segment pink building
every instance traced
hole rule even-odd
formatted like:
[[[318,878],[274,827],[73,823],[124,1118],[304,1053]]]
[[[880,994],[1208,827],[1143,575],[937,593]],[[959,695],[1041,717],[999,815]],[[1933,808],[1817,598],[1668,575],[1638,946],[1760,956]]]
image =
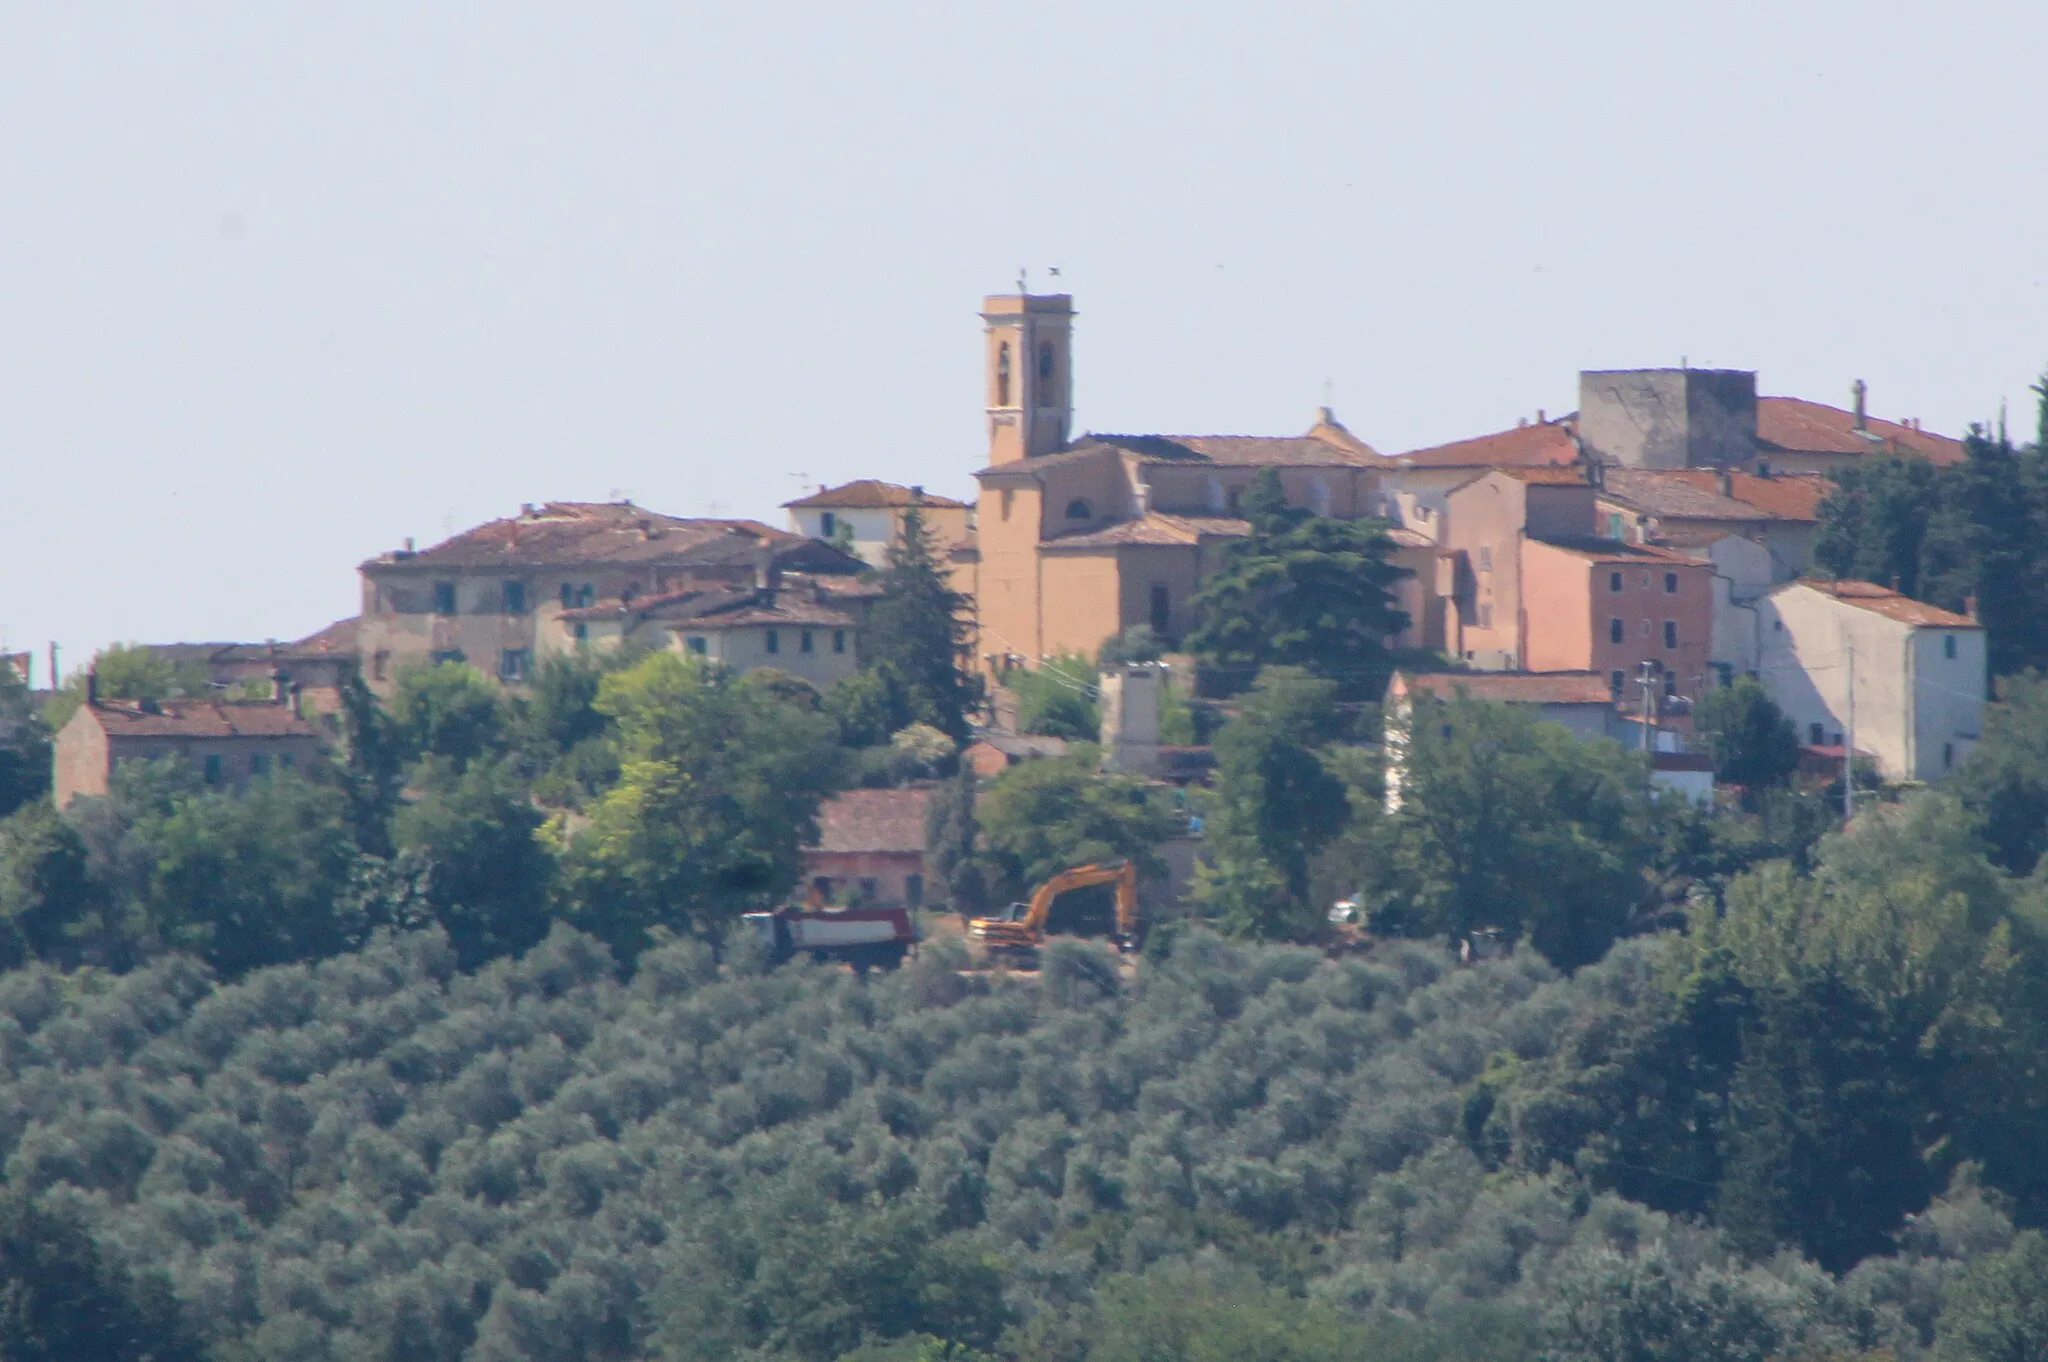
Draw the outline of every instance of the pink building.
[[[853,789],[824,802],[818,813],[819,836],[817,843],[802,850],[805,887],[829,903],[921,907],[926,899],[925,822],[930,790],[927,786],[886,789]]]
[[[1532,671],[1593,671],[1605,675],[1614,691],[1635,683],[1643,664],[1652,664],[1661,675],[1664,695],[1696,697],[1715,682],[1710,662],[1713,616],[1713,568],[1711,563],[1660,547],[1593,538],[1549,541],[1531,538],[1522,544],[1520,572],[1525,617],[1529,623],[1526,666]]]

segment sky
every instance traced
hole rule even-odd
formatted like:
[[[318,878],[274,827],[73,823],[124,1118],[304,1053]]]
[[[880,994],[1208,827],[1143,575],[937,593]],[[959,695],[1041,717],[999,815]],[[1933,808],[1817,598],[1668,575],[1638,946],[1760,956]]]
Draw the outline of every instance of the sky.
[[[872,475],[966,498],[983,457],[978,302],[1019,278],[1075,295],[1076,430],[1294,434],[1325,399],[1372,446],[1393,453],[1572,409],[1578,369],[1678,365],[1755,368],[1762,389],[1846,405],[1852,380],[1868,381],[1872,413],[1955,433],[2009,405],[2015,430],[2032,432],[2031,384],[2048,363],[2048,3],[1737,0],[1688,7],[1567,0],[1432,4],[1043,0],[1028,4],[376,3],[11,4],[0,15],[0,642],[22,649],[60,642],[66,672],[107,641],[294,639],[356,610],[358,561],[550,499],[630,498],[662,512],[761,517],[818,483]]]

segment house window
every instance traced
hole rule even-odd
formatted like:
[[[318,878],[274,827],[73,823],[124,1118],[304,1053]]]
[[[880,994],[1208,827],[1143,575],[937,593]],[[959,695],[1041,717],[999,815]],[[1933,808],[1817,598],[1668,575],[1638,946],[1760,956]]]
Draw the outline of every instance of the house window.
[[[1211,477],[1206,480],[1205,489],[1206,503],[1211,510],[1220,513],[1226,509],[1227,500],[1221,479]]]
[[[1001,408],[1010,406],[1012,356],[1011,347],[1007,341],[999,345],[996,368],[996,406]]]
[[[1170,632],[1170,594],[1167,584],[1156,583],[1150,586],[1149,595],[1149,622],[1154,633],[1163,637]]]
[[[1607,521],[1607,538],[1619,541],[1624,538],[1623,517],[1620,512],[1610,512]]]
[[[262,753],[253,753],[250,758],[250,771],[253,776],[265,774],[269,768],[269,760],[267,755]]]
[[[1619,594],[1624,588],[1622,571],[1611,571],[1610,576],[1610,592]]]
[[[1490,546],[1481,546],[1478,551],[1478,566],[1481,571],[1491,571],[1493,566],[1491,548]]]
[[[1663,674],[1663,692],[1666,698],[1676,697],[1676,685],[1677,673],[1666,669]]]
[[[372,655],[372,679],[379,681],[386,681],[390,657],[389,650],[379,650]]]
[[[1645,590],[1651,589],[1652,584],[1652,573],[1646,569],[1640,573],[1640,587]]]
[[[1808,739],[1811,746],[1824,746],[1824,732],[1823,725],[1817,721],[1809,724]]]
[[[576,621],[573,626],[572,633],[574,638],[579,641],[587,641],[589,637],[589,627],[587,623],[582,621]]]
[[[1238,515],[1240,511],[1243,488],[1234,486],[1228,489],[1226,499],[1226,507],[1229,514],[1233,516]]]
[[[827,511],[822,513],[820,519],[821,537],[828,540],[834,537],[837,526],[836,516],[833,512]]]
[[[921,874],[913,873],[905,876],[905,900],[908,906],[915,908],[922,906],[924,894],[924,879]]]
[[[1071,500],[1066,507],[1066,517],[1070,520],[1088,520],[1092,518],[1092,512],[1088,502],[1079,498]]]
[[[1037,360],[1037,373],[1039,388],[1040,405],[1044,405],[1051,396],[1051,387],[1054,378],[1056,360],[1054,346],[1049,342],[1041,342],[1038,349]]]
[[[1621,693],[1625,683],[1625,673],[1621,670],[1613,670],[1610,674],[1610,692],[1617,696]]]
[[[595,603],[596,595],[594,585],[586,583],[581,586],[577,595],[577,602],[579,606],[589,606]]]
[[[526,649],[506,649],[501,652],[499,663],[499,675],[502,680],[515,682],[524,680],[527,674],[529,657]]]
[[[203,766],[205,782],[210,785],[217,785],[221,783],[223,772],[223,765],[222,758],[218,753],[205,756]]]
[[[430,662],[434,665],[460,665],[466,662],[466,653],[460,649],[433,650],[429,655]]]
[[[456,610],[456,584],[451,581],[433,583],[434,612],[440,614],[454,614]]]
[[[574,585],[568,582],[560,583],[559,594],[560,605],[564,609],[576,608],[576,593]]]
[[[508,614],[524,614],[526,610],[526,587],[524,581],[505,581],[502,585],[504,612]]]
[[[780,648],[779,631],[772,629],[765,631],[765,651],[769,654],[779,654]]]
[[[291,770],[295,769],[296,763],[295,757],[291,752],[280,753],[279,760],[280,769]]]
[[[1957,656],[1957,646],[1956,637],[1952,635],[1945,635],[1943,639],[1944,655],[1945,659],[1954,660]]]
[[[801,630],[799,637],[799,652],[807,654],[813,652],[813,633],[809,630]]]
[[[1477,607],[1477,627],[1484,629],[1489,629],[1493,628],[1492,619],[1493,612],[1491,602],[1482,602]]]
[[[833,653],[842,655],[846,650],[846,630],[836,628],[833,632]]]
[[[1782,619],[1773,618],[1773,629],[1777,632],[1782,632],[1784,628]]]
[[[1678,647],[1678,627],[1676,621],[1666,620],[1663,624],[1663,632],[1664,648],[1669,649],[1674,649]]]
[[[698,635],[691,635],[686,637],[685,642],[686,651],[697,656],[705,656],[707,652],[707,642],[704,636]]]
[[[1624,622],[1620,617],[1611,618],[1609,632],[1610,642],[1614,644],[1622,644],[1625,640],[1626,635]]]
[[[879,894],[879,881],[873,877],[861,877],[858,882],[858,890],[860,898],[864,902],[870,903],[876,900]]]
[[[1667,571],[1664,575],[1664,589],[1667,594],[1677,594],[1680,576],[1674,571]]]

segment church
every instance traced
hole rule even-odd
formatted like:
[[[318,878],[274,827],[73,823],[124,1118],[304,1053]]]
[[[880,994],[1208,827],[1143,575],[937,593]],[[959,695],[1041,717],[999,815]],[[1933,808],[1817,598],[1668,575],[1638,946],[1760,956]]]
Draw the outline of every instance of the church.
[[[1071,296],[1020,294],[989,296],[983,306],[988,463],[979,471],[975,537],[953,552],[955,586],[976,600],[979,661],[989,669],[1036,662],[1063,651],[1092,655],[1108,640],[1141,623],[1172,646],[1194,625],[1189,600],[1230,542],[1249,533],[1239,502],[1262,470],[1275,469],[1291,502],[1324,516],[1352,518],[1375,514],[1381,506],[1381,471],[1389,462],[1346,429],[1326,407],[1308,431],[1296,436],[1070,434],[1072,410]],[[1433,547],[1425,537],[1396,529],[1397,562],[1412,553],[1426,572]],[[1416,578],[1400,604],[1424,630],[1427,612]]]

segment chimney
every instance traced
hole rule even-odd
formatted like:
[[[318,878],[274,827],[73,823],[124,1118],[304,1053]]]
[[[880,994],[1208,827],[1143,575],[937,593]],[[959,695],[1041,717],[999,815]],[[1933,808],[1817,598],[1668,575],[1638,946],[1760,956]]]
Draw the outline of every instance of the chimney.
[[[410,554],[415,552],[415,538],[411,536],[406,536],[403,542],[403,553]]]
[[[754,552],[754,588],[758,593],[772,594],[779,586],[779,570],[775,563],[773,546],[765,541],[757,543]]]
[[[1859,431],[1867,429],[1866,401],[1867,397],[1867,385],[1860,377],[1852,385],[1854,428]]]
[[[271,679],[273,684],[273,703],[284,704],[290,696],[292,689],[288,673],[281,668],[273,672]]]
[[[99,699],[98,688],[98,682],[96,668],[89,668],[86,673],[85,681],[86,699],[87,704],[97,704]]]
[[[1535,418],[1536,424],[1540,425],[1547,424],[1546,412],[1545,409],[1537,409]]]
[[[534,503],[522,503],[521,508],[521,514],[522,518],[533,518],[535,515],[535,507]]]
[[[1719,467],[1717,471],[1718,490],[1721,496],[1729,498],[1733,496],[1732,474],[1728,466],[1724,464]]]
[[[1979,616],[1979,605],[1977,596],[1973,594],[1965,597],[1965,615],[1972,622],[1978,622]]]

